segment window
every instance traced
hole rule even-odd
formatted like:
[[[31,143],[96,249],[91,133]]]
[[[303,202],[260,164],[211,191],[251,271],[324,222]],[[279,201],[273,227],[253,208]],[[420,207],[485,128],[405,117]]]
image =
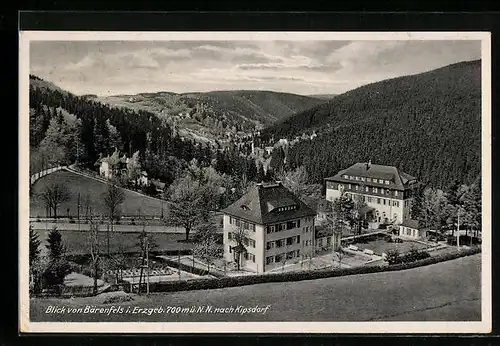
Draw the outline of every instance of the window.
[[[300,249],[299,249],[295,251],[295,255],[296,257],[300,257]]]
[[[296,227],[299,228],[300,228],[300,220],[297,220],[297,224]]]
[[[247,238],[246,237],[243,241],[244,245],[249,246],[249,239]]]
[[[348,175],[344,175],[342,176],[346,179],[348,179]]]
[[[233,235],[232,232],[228,232],[228,238],[229,240],[233,239]]]
[[[253,232],[257,231],[256,230],[256,228],[255,224],[250,224],[250,227]]]
[[[283,246],[284,240],[282,239],[278,240],[276,242],[276,247],[279,248]]]
[[[365,192],[369,192],[369,189],[366,185],[365,188]]]
[[[367,177],[369,178],[366,178],[366,180],[367,182],[371,182],[371,178]]]
[[[277,263],[281,262],[282,258],[282,255],[280,254],[278,255],[276,255],[274,259],[275,263]]]
[[[375,187],[374,186],[373,191],[374,193],[378,193],[378,189]]]
[[[230,217],[229,220],[230,224],[234,224],[234,218]]]
[[[295,252],[296,251],[292,251],[290,253],[289,251],[286,255],[286,258],[289,259],[290,259],[294,258]]]
[[[275,243],[273,242],[275,241],[269,241],[271,242],[267,242],[266,247],[267,250],[269,250],[273,248],[274,248]]]
[[[383,203],[383,205],[386,205],[386,199],[382,199]]]
[[[355,189],[357,192],[358,188],[358,185],[355,185]]]
[[[385,180],[385,184],[388,185],[391,183],[387,180]]]
[[[369,203],[370,202],[371,203],[373,199],[372,197],[368,197],[367,199]]]
[[[373,182],[376,183],[378,183],[378,179],[373,178]]]
[[[250,260],[255,263],[255,255],[254,255],[250,253],[246,252],[244,257],[245,257],[246,260]]]
[[[377,198],[377,204],[381,204],[381,199],[379,198]]]
[[[398,191],[396,190],[395,189],[394,194],[397,198],[398,194]]]
[[[294,237],[288,237],[286,240],[286,245],[292,245],[294,242]]]
[[[232,253],[232,248],[233,247],[229,246],[229,253]]]
[[[255,240],[251,239],[249,239],[249,245],[254,248],[255,248],[256,243]]]
[[[351,184],[348,184],[348,189],[351,189]]]
[[[352,180],[353,178],[353,176],[349,176],[349,179]]]
[[[365,178],[364,177],[359,178],[362,179],[360,180],[364,182],[365,180]]]
[[[327,245],[331,245],[331,237],[327,237],[326,239],[327,241],[326,240]]]
[[[359,181],[359,177],[357,176],[356,175],[355,180]]]
[[[299,244],[300,244],[300,235],[297,235],[296,238],[296,243]]]
[[[320,238],[318,242],[319,247],[320,246],[323,246],[323,238]]]
[[[247,230],[249,229],[249,223],[248,222],[244,222],[243,227],[246,231]]]
[[[268,265],[273,263],[274,262],[274,258],[273,256],[270,256],[266,257],[266,264]]]

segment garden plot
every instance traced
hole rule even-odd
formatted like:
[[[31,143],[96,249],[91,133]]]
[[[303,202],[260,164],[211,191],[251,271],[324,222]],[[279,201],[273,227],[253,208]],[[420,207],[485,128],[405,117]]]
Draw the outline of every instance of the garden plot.
[[[200,276],[180,270],[180,271],[174,268],[166,267],[159,269],[153,269],[149,270],[149,279],[148,278],[148,270],[144,268],[143,273],[142,282],[146,283],[149,280],[149,283],[154,283],[170,281],[187,280],[202,278]],[[133,269],[122,270],[122,276],[123,280],[132,284],[138,284],[140,279],[141,273],[139,268],[135,268]],[[113,275],[115,274],[111,271],[107,273]]]

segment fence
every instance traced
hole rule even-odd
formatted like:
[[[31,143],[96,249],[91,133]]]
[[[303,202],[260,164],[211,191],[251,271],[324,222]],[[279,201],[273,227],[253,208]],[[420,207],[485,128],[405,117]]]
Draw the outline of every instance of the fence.
[[[34,174],[30,176],[30,185],[32,185],[39,179],[47,175],[52,173],[63,169],[67,167],[65,166],[57,166],[55,167],[49,168],[42,171]]]

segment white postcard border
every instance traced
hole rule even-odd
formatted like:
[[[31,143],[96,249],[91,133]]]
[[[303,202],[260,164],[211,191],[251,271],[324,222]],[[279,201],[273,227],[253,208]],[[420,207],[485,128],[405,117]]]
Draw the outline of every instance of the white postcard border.
[[[332,334],[361,333],[491,333],[492,304],[491,289],[491,101],[491,34],[487,32],[205,32],[129,32],[55,31],[20,31],[19,85],[19,230],[18,234],[20,259],[19,264],[19,326],[20,332],[85,333],[184,333],[192,334],[207,333],[327,333]],[[29,41],[138,41],[201,40],[214,41],[221,40],[258,41],[275,40],[361,40],[365,41],[386,40],[480,40],[482,44],[482,168],[482,220],[483,234],[481,275],[482,287],[481,294],[482,320],[477,322],[281,322],[146,322],[134,323],[130,322],[111,323],[33,322],[29,321],[28,243],[29,213],[29,72]]]

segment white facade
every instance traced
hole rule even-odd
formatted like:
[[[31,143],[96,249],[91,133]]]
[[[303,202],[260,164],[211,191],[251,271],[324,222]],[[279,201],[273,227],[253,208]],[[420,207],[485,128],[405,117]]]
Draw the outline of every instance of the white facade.
[[[286,264],[288,264],[300,261],[307,253],[313,251],[314,243],[314,216],[297,219],[292,219],[285,221],[268,225],[253,224],[244,220],[239,221],[249,224],[246,233],[248,240],[248,245],[245,245],[247,256],[241,255],[240,264],[240,268],[252,271],[258,273],[262,273],[281,266],[283,256],[287,256]],[[225,214],[223,220],[223,227],[224,259],[228,262],[236,262],[235,255],[231,248],[237,245],[235,241],[228,235],[236,230],[234,222],[237,218]],[[288,222],[294,222],[295,227],[286,230]],[[280,230],[277,228],[285,228]]]
[[[111,179],[112,177],[112,171],[108,162],[106,161],[101,161],[101,164],[99,169],[100,173],[100,175],[106,178],[107,179]]]
[[[399,236],[409,239],[421,239],[426,238],[427,234],[426,230],[418,229],[402,225],[400,225],[399,228]]]
[[[399,224],[406,220],[410,219],[410,214],[412,198],[402,199],[373,195],[350,191],[345,193],[354,199],[361,197],[363,198],[368,207],[375,209],[376,222],[383,222],[386,218],[391,222]],[[326,188],[326,199],[333,202],[336,198],[340,197],[343,191],[344,191],[343,184],[337,184],[338,188]]]

